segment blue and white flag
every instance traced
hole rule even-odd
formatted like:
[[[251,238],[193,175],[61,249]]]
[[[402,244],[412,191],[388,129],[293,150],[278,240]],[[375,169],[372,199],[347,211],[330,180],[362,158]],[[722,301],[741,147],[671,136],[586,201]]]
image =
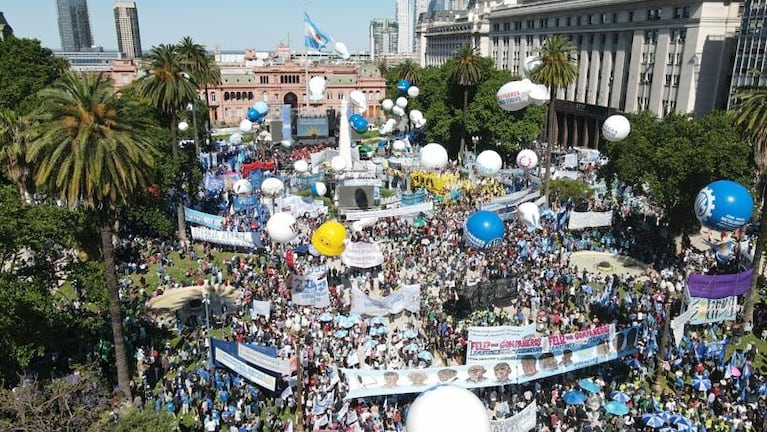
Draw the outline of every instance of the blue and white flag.
[[[327,44],[333,40],[331,36],[319,29],[312,21],[305,12],[304,19],[305,47],[309,48],[320,49],[324,48]]]

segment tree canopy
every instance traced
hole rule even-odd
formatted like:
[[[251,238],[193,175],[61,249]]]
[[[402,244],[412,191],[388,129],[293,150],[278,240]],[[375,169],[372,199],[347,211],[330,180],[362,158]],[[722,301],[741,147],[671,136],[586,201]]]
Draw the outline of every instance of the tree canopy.
[[[54,57],[50,49],[42,47],[39,40],[19,38],[9,38],[0,41],[0,109],[11,109],[22,113],[28,110],[32,105],[27,100],[60,77],[68,65],[65,59]]]

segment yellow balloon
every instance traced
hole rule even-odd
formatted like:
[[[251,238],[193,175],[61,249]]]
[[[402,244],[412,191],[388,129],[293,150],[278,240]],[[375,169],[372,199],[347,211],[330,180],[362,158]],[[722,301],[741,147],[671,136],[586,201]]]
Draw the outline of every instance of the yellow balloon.
[[[346,228],[340,223],[333,220],[324,223],[316,229],[311,238],[312,245],[323,255],[328,256],[337,256],[344,252],[345,246],[344,242],[347,236]]]

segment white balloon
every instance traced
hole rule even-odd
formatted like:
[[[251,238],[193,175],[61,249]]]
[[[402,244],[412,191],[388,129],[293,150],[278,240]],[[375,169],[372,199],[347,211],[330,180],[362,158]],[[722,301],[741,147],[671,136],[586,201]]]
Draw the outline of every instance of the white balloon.
[[[233,133],[235,134],[230,135],[229,139],[229,143],[234,145],[238,145],[242,143],[242,135],[238,133]]]
[[[367,109],[367,101],[364,93],[358,90],[353,90],[355,91],[350,92],[349,97],[351,102],[355,107],[359,109],[360,112],[365,112]]]
[[[290,148],[292,145],[292,143],[290,139],[284,139],[286,140],[282,140],[280,144],[281,144],[282,147],[286,148]]]
[[[540,209],[535,203],[531,202],[526,202],[518,205],[518,211],[520,216],[520,220],[524,223],[531,227],[541,228],[540,223]]]
[[[250,120],[246,119],[243,119],[240,123],[239,127],[240,131],[244,133],[248,133],[252,131],[253,129],[253,124]]]
[[[238,179],[233,185],[232,189],[236,194],[241,195],[249,194],[252,190],[252,185],[248,179]]]
[[[316,182],[314,185],[313,191],[315,191],[317,196],[324,196],[327,192],[327,186],[322,182]]]
[[[514,81],[504,84],[498,91],[496,96],[499,106],[506,111],[517,111],[527,106],[529,102],[529,95],[532,85],[533,84],[528,82],[520,81]]]
[[[345,169],[346,167],[346,161],[343,157],[339,155],[340,156],[334,156],[331,160],[331,168],[335,171],[341,171]]]
[[[309,81],[310,98],[316,101],[324,99],[324,92],[327,84],[325,78],[321,76],[314,76]]]
[[[492,176],[498,173],[502,167],[503,162],[501,157],[495,150],[485,150],[478,155],[476,161],[476,167],[479,174],[486,176]]]
[[[183,132],[188,130],[189,126],[189,125],[186,121],[182,121],[178,123],[178,129]]]
[[[272,215],[267,222],[266,229],[271,239],[277,243],[286,243],[291,241],[297,237],[298,233],[297,222],[294,216],[289,213],[283,212],[279,212]]]
[[[294,170],[299,173],[304,173],[308,171],[309,169],[309,165],[305,160],[299,159],[301,160],[296,160],[294,163]]]
[[[409,117],[410,121],[415,122],[420,119],[423,118],[423,114],[421,111],[417,110],[411,110],[409,113]]]
[[[549,101],[549,89],[544,85],[533,85],[528,96],[531,102],[536,105],[543,105]]]
[[[393,114],[394,114],[399,117],[401,117],[405,115],[405,112],[403,108],[399,106],[395,106],[392,110]]]
[[[275,177],[269,177],[264,179],[261,185],[261,191],[264,196],[274,197],[281,194],[284,190],[284,183],[279,179]]]
[[[532,150],[528,149],[524,149],[517,154],[516,162],[519,168],[527,170],[533,169],[537,166],[538,160],[537,154]]]
[[[384,99],[381,104],[383,110],[386,111],[391,111],[394,106],[394,102],[390,99]]]
[[[529,77],[536,68],[542,64],[540,57],[536,56],[526,57],[523,67],[524,73],[525,71],[525,76]]]
[[[395,140],[392,145],[392,149],[396,151],[402,151],[405,149],[406,145],[404,141],[400,140]]]
[[[406,428],[408,432],[489,432],[491,428],[489,417],[484,403],[470,390],[454,385],[443,384],[427,389],[417,397],[410,407],[406,421]]]
[[[441,145],[437,143],[430,143],[423,147],[420,152],[420,164],[422,168],[429,170],[436,170],[444,168],[448,161],[448,154],[445,148]]]
[[[615,142],[623,140],[629,135],[631,128],[629,120],[625,117],[621,115],[612,115],[605,120],[602,127],[602,131],[604,138],[608,141]]]
[[[418,128],[419,129],[424,127],[427,121],[425,118],[421,117],[416,121],[414,121],[414,127]]]
[[[350,55],[346,46],[343,42],[336,42],[334,46],[334,52],[340,57],[345,60],[349,58],[351,56]]]
[[[388,118],[385,124],[392,128],[397,124],[397,120],[392,118]]]
[[[403,109],[407,107],[408,102],[407,98],[403,97],[398,97],[395,102],[396,106],[397,106]]]
[[[414,98],[418,97],[420,93],[420,89],[418,87],[414,86],[410,86],[407,91],[408,97],[413,98]]]

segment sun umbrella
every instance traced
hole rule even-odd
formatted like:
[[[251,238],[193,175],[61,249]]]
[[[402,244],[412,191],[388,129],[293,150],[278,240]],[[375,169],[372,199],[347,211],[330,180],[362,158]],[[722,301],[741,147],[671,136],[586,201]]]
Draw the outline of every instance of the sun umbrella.
[[[340,323],[341,327],[348,329],[354,326],[356,324],[352,320],[347,317],[345,320]]]
[[[691,427],[693,422],[689,419],[681,415],[675,414],[670,417],[669,422],[670,424],[675,425],[679,428],[679,425],[683,425],[687,427]]]
[[[616,390],[615,390],[610,393],[610,397],[613,401],[617,401],[625,404],[631,400],[630,396],[624,392]]]
[[[712,384],[710,379],[704,378],[700,376],[696,376],[696,377],[692,379],[692,386],[695,390],[702,391],[707,391],[712,388]]]
[[[586,394],[580,391],[575,390],[571,391],[565,393],[562,398],[566,404],[571,405],[579,405],[584,404],[587,398]]]
[[[601,389],[600,388],[598,384],[593,381],[589,379],[582,379],[579,381],[579,385],[582,389],[592,393],[599,393]]]
[[[371,319],[371,323],[374,324],[386,324],[388,320],[385,317],[381,316],[376,316]]]
[[[375,336],[379,335],[379,328],[373,327],[374,328],[370,328],[369,333],[371,336]]]
[[[324,313],[320,314],[319,319],[322,322],[328,322],[333,320],[333,315],[327,312],[322,312]]]
[[[404,332],[404,336],[409,339],[411,339],[416,338],[418,334],[416,331],[412,330],[408,330]]]
[[[334,336],[338,338],[342,338],[347,336],[348,335],[348,331],[346,330],[337,330],[334,332]]]
[[[379,336],[380,335],[388,334],[390,331],[388,327],[382,326],[377,328]]]
[[[654,413],[649,413],[651,414],[646,414],[642,415],[642,420],[645,425],[652,428],[658,428],[662,427],[665,423],[663,417],[658,414]]]
[[[418,344],[412,343],[404,347],[404,351],[407,352],[415,352],[419,350],[419,348]]]
[[[628,414],[630,410],[628,406],[623,403],[613,400],[608,402],[604,404],[605,411],[611,414],[620,416]]]
[[[692,425],[693,424],[688,425],[681,423],[680,423],[676,425],[676,430],[679,431],[696,431],[697,429],[696,427]]]
[[[418,358],[423,360],[426,361],[431,361],[433,360],[433,356],[431,352],[425,350],[418,353]]]
[[[360,315],[358,314],[350,314],[347,319],[347,320],[352,322],[355,324],[357,324],[361,322],[362,320]]]

